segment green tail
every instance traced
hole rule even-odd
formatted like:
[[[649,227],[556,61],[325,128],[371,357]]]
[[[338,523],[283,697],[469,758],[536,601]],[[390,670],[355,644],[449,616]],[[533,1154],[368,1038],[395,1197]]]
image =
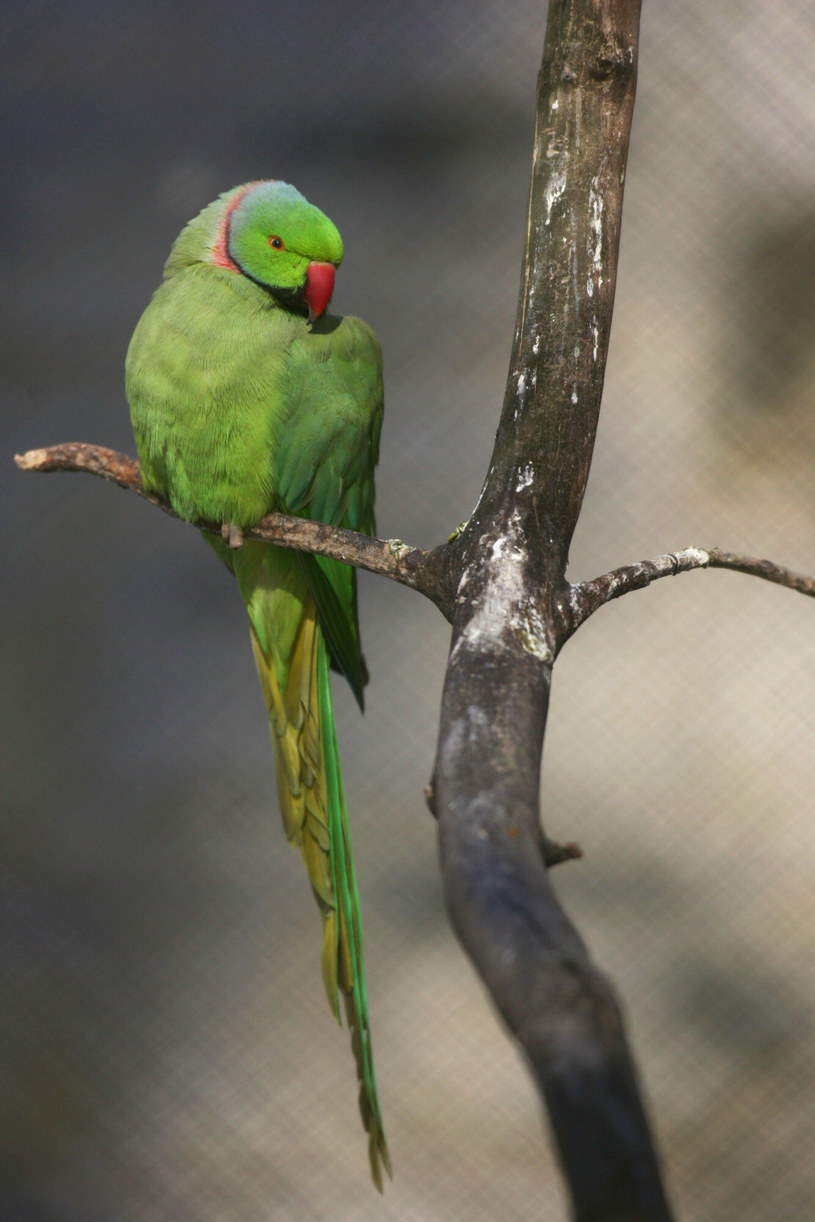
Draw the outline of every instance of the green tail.
[[[207,540],[235,573],[249,612],[252,642],[275,751],[279,807],[288,841],[300,850],[323,924],[321,965],[324,988],[333,1013],[340,1023],[339,993],[343,993],[360,1088],[359,1101],[363,1124],[369,1136],[369,1155],[373,1182],[382,1191],[382,1167],[391,1174],[375,1080],[363,961],[360,908],[355,879],[329,678],[329,652],[316,606],[297,554],[247,540],[238,552],[230,554],[220,539]]]
[[[345,982],[340,982],[344,992],[346,1013],[360,1086],[359,1103],[363,1126],[369,1134],[369,1156],[372,1178],[380,1192],[383,1188],[381,1166],[392,1176],[390,1159],[385,1138],[375,1078],[365,981],[359,898],[354,874],[350,834],[335,730],[326,645],[320,632],[317,661],[319,705],[321,716],[321,734],[329,813],[329,850],[333,887],[340,919],[336,926],[337,950],[342,972],[347,974]]]

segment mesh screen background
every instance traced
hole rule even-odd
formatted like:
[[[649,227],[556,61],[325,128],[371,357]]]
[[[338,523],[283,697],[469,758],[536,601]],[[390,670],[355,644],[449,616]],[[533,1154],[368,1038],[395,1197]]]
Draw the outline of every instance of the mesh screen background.
[[[11,3],[3,8],[3,370],[2,827],[0,1215],[16,1222],[256,1222],[261,1219],[565,1219],[563,1190],[531,1084],[445,922],[432,826],[421,797],[432,759],[448,631],[438,615],[411,592],[362,575],[362,628],[371,678],[365,719],[337,688],[338,721],[361,888],[374,1045],[395,1178],[381,1199],[369,1183],[350,1055],[321,995],[318,915],[276,815],[270,745],[240,601],[225,573],[188,529],[89,477],[25,477],[10,466],[11,452],[76,438],[133,451],[121,379],[126,344],[178,229],[222,189],[259,175],[290,179],[336,220],[347,246],[334,304],[373,323],[386,351],[386,420],[378,482],[379,533],[430,546],[470,513],[486,467],[503,391],[514,317],[545,6],[525,0],[376,3]],[[815,836],[813,832],[815,633],[811,603],[748,577],[712,572],[665,581],[601,611],[558,660],[545,754],[544,815],[551,836],[580,840],[587,856],[554,876],[567,908],[622,995],[678,1214],[686,1222],[806,1218],[815,1210]],[[646,2],[615,315],[595,463],[571,558],[573,578],[691,544],[729,547],[815,571],[814,419],[815,15],[806,0]]]

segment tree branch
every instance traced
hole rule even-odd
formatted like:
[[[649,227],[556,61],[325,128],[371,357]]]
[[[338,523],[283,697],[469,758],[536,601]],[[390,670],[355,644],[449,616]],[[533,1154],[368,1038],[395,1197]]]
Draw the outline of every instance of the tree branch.
[[[432,600],[449,622],[453,622],[454,586],[459,567],[448,558],[449,543],[427,550],[412,547],[397,539],[384,540],[281,513],[269,514],[244,535],[284,547],[328,556],[408,586]],[[656,579],[703,568],[720,568],[755,576],[815,598],[815,577],[793,571],[772,561],[714,549],[692,547],[618,568],[589,581],[564,585],[556,602],[560,610],[557,649],[601,606],[634,590],[645,588]],[[143,488],[136,459],[110,449],[85,443],[62,443],[13,456],[18,469],[43,473],[66,471],[91,473],[132,492],[180,521],[170,503]],[[196,519],[188,524],[216,535],[222,531],[218,524]],[[580,855],[569,851],[565,856],[547,855],[547,865]]]
[[[546,1102],[578,1222],[668,1222],[670,1214],[616,999],[560,905],[548,878],[539,809],[540,766],[552,664],[564,632],[561,602],[568,599],[565,566],[588,475],[599,411],[615,286],[623,185],[635,86],[640,0],[551,0],[540,80],[526,248],[512,358],[503,409],[487,479],[472,518],[456,543],[460,575],[443,701],[434,783],[445,894],[452,924],[530,1064]]]
[[[631,591],[644,588],[656,579],[698,569],[718,568],[731,570],[758,577],[799,592],[810,597],[815,597],[815,577],[799,573],[765,559],[759,559],[720,550],[691,547],[672,553],[664,554],[652,559],[621,567],[594,579],[569,586],[567,598],[562,604],[564,631],[563,640],[567,639],[585,620],[603,605]]]
[[[452,589],[446,545],[428,551],[408,546],[400,540],[383,540],[307,519],[273,512],[244,533],[246,537],[305,552],[321,554],[386,577],[416,590],[434,602],[448,621],[452,620]],[[179,517],[169,503],[143,487],[137,461],[113,450],[82,443],[64,443],[14,456],[19,469],[47,473],[55,471],[82,471],[96,475],[140,496],[175,518]],[[208,533],[222,534],[222,524],[197,519],[192,525]]]
[[[412,547],[397,539],[386,540],[280,513],[269,514],[244,535],[284,547],[328,556],[408,586],[432,600],[449,622],[453,622],[454,584],[459,567],[448,560],[449,543],[427,550]],[[692,547],[618,568],[592,580],[573,584],[565,583],[559,597],[560,623],[557,639],[558,649],[599,607],[634,590],[645,588],[656,579],[703,568],[720,568],[755,576],[815,598],[815,578],[769,561],[715,549]],[[62,443],[13,456],[18,469],[43,473],[66,471],[91,473],[141,497],[178,520],[179,516],[168,502],[143,488],[136,459],[110,449],[85,443]],[[198,520],[188,524],[216,535],[222,531],[219,524]],[[565,855],[547,854],[547,865],[580,855],[569,851]]]

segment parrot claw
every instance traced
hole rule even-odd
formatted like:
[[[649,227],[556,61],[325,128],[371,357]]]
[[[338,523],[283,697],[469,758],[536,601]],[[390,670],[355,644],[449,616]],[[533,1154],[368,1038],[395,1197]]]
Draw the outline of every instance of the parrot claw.
[[[244,540],[242,529],[237,524],[224,522],[221,527],[221,535],[228,543],[231,550],[238,550],[242,545]]]

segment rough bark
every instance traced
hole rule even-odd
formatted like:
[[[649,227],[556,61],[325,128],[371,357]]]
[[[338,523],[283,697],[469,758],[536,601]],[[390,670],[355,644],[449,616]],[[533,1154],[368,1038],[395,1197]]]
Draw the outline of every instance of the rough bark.
[[[562,611],[568,550],[583,498],[597,426],[613,304],[625,165],[635,88],[639,0],[552,0],[539,85],[526,251],[509,378],[493,456],[478,506],[456,545],[460,572],[434,779],[445,895],[452,923],[504,1019],[524,1050],[543,1093],[578,1222],[618,1219],[664,1222],[670,1214],[617,1003],[550,887],[539,809],[540,764],[553,661],[568,630]]]

